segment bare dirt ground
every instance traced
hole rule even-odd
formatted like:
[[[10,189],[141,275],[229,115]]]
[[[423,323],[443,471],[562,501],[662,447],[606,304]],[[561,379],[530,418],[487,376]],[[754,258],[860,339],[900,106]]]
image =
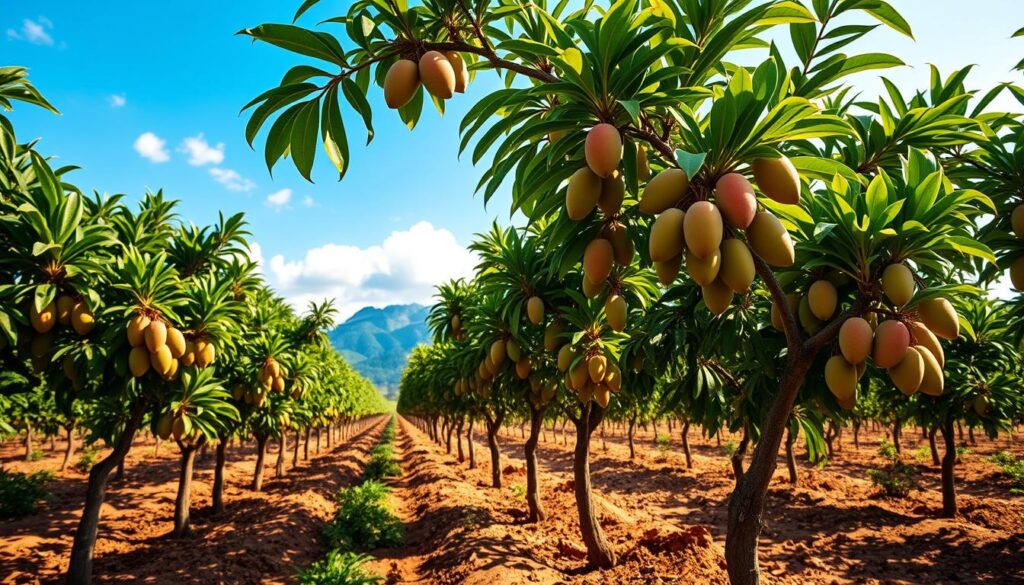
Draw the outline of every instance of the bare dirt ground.
[[[319,456],[311,448],[309,460],[292,470],[290,449],[286,454],[287,472],[284,478],[273,478],[276,448],[268,455],[263,493],[249,490],[255,467],[255,445],[230,445],[225,472],[225,514],[214,519],[209,510],[214,463],[213,450],[197,462],[192,488],[192,537],[170,539],[178,470],[178,446],[165,442],[157,455],[153,442],[138,440],[128,455],[124,480],[111,480],[102,513],[94,570],[96,583],[200,584],[213,583],[292,583],[296,571],[324,555],[319,536],[321,527],[333,515],[337,490],[358,480],[369,453],[384,425],[381,417],[345,441],[335,442],[329,450],[324,435]],[[16,520],[0,521],[0,583],[56,583],[62,580],[84,498],[87,474],[69,468],[48,484],[53,495],[38,514]],[[0,451],[0,460],[9,471],[59,470],[64,446],[58,442],[58,449],[35,462],[22,462],[23,448],[11,444]]]
[[[524,440],[517,427],[501,433],[503,488],[491,488],[489,452],[482,432],[475,436],[476,469],[458,460],[455,442],[450,453],[400,417],[395,449],[404,473],[390,481],[392,505],[405,524],[405,545],[373,552],[372,568],[392,583],[497,585],[527,583],[727,583],[723,553],[726,501],[734,479],[724,449],[691,431],[694,467],[686,469],[677,426],[668,445],[658,446],[650,429],[637,432],[636,457],[631,460],[625,438],[620,431],[594,435],[591,467],[600,519],[621,563],[610,572],[589,569],[577,529],[571,467],[573,438],[546,430],[540,446],[541,496],[549,517],[540,526],[526,523]],[[939,472],[927,455],[927,441],[908,427],[902,440],[905,460],[915,462],[923,489],[904,499],[880,498],[865,473],[885,463],[877,451],[880,432],[864,432],[856,449],[848,431],[834,457],[823,469],[799,460],[800,485],[789,486],[783,460],[773,481],[760,558],[768,583],[805,584],[1024,583],[1024,498],[1010,494],[1008,482],[987,457],[1000,449],[1024,454],[1024,437],[994,442],[979,437],[956,467],[961,515],[953,520],[940,518]],[[282,479],[272,479],[276,452],[268,457],[267,483],[261,495],[248,490],[254,463],[252,446],[232,446],[228,467],[227,514],[215,521],[208,512],[213,453],[198,464],[192,505],[196,536],[181,540],[169,539],[177,470],[176,447],[166,444],[156,457],[152,443],[136,445],[129,456],[126,480],[111,483],[97,550],[97,582],[184,583],[276,583],[293,581],[294,572],[324,554],[317,535],[333,511],[335,491],[356,481],[384,423],[381,418],[366,431],[312,458]],[[54,496],[38,515],[0,523],[0,583],[55,583],[64,569],[85,486],[85,475],[69,470],[49,484]],[[13,444],[0,451],[0,461],[13,470],[57,469],[61,458],[60,449],[37,462],[21,462],[22,451]]]

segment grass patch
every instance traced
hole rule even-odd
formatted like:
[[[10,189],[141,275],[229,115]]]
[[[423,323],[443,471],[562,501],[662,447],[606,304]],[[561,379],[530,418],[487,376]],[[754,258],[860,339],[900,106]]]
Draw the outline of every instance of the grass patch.
[[[1004,451],[1000,451],[990,458],[1011,481],[1013,485],[1010,491],[1015,494],[1019,494],[1024,493],[1024,458],[1019,458],[1008,452]]]
[[[397,460],[394,456],[393,448],[390,442],[382,442],[375,447],[371,453],[371,458],[364,470],[364,479],[367,481],[379,481],[389,477],[398,477],[401,473],[401,469]]]
[[[98,455],[98,450],[91,446],[84,449],[80,452],[78,460],[74,465],[75,469],[83,473],[89,472],[96,462]]]
[[[299,572],[298,577],[300,585],[377,585],[383,581],[382,577],[368,570],[363,566],[369,561],[373,559],[367,555],[331,550],[325,558],[314,563],[308,568]]]
[[[52,473],[45,471],[40,471],[29,474],[16,472],[8,472],[0,470],[0,518],[17,518],[36,513],[40,502],[50,496],[45,484],[53,477]]]
[[[404,530],[402,523],[389,509],[387,500],[390,489],[377,481],[367,480],[362,485],[341,490],[338,495],[338,508],[333,519],[324,529],[324,534],[330,548],[344,551],[359,550],[370,550],[380,547],[392,547],[401,544]]]
[[[903,462],[892,443],[882,439],[879,445],[879,454],[888,460],[888,464],[883,469],[868,469],[867,474],[871,482],[887,497],[904,497],[914,490],[920,489],[916,478],[916,468]]]

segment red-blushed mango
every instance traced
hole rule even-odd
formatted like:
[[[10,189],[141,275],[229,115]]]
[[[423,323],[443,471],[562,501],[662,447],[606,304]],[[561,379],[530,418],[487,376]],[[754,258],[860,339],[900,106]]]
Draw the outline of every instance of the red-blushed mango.
[[[186,349],[186,341],[184,336],[181,331],[172,327],[167,329],[167,344],[171,352],[173,358],[177,359],[182,357],[185,353]],[[276,367],[278,372],[280,367],[275,360],[270,367]]]
[[[936,335],[948,340],[956,339],[959,335],[959,318],[952,304],[946,298],[938,297],[922,301],[917,308],[919,316],[926,327]]]
[[[718,250],[722,242],[723,226],[721,214],[715,205],[707,201],[697,201],[690,206],[685,215],[684,222],[684,236],[687,248],[695,256],[702,259],[707,258]]]
[[[857,371],[858,379],[862,378],[867,369],[867,365],[866,361],[854,365]]]
[[[613,363],[609,363],[607,371],[604,380],[604,384],[607,385],[612,392],[617,392],[621,390],[621,371],[618,366]]]
[[[384,82],[384,95],[386,104],[393,109],[401,108],[411,101],[419,89],[420,83],[418,65],[413,61],[405,59],[399,59],[387,71]]]
[[[84,301],[77,301],[73,306],[70,320],[72,327],[77,334],[81,336],[85,336],[89,334],[95,325],[95,316]]]
[[[748,242],[755,253],[771,266],[778,267],[789,267],[795,262],[795,249],[790,235],[779,219],[769,211],[763,211],[756,214],[755,218],[746,231]]]
[[[66,295],[62,295],[57,298],[55,303],[57,314],[57,320],[59,324],[66,326],[71,324],[71,312],[76,302],[73,297]]]
[[[583,260],[583,265],[585,276],[591,283],[596,284],[604,282],[611,273],[614,257],[614,252],[610,242],[602,238],[598,238],[591,241],[586,247]]]
[[[830,282],[826,280],[817,280],[809,287],[807,295],[809,306],[815,317],[822,321],[828,321],[835,312],[837,304],[837,292],[834,285]]]
[[[587,135],[585,143],[585,156],[587,164],[594,173],[602,178],[608,178],[617,170],[622,157],[623,146],[620,133],[613,125],[606,123],[600,123],[591,128]]]
[[[625,194],[625,184],[621,173],[615,172],[612,176],[601,180],[601,187],[598,205],[606,217],[611,217],[617,215],[621,209]]]
[[[41,334],[50,332],[57,323],[57,311],[55,302],[51,301],[45,305],[41,311],[37,310],[34,302],[30,302],[29,313],[30,322],[34,330]]]
[[[1010,267],[1009,272],[1012,285],[1015,290],[1020,291],[1024,291],[1024,255],[1014,260]]]
[[[568,370],[576,356],[575,352],[570,344],[566,344],[559,349],[557,356],[557,366],[560,371],[564,372]]]
[[[828,388],[837,399],[845,400],[855,395],[857,386],[858,378],[855,366],[846,361],[841,355],[835,355],[828,360],[825,367],[825,380]]]
[[[555,319],[545,328],[544,339],[544,346],[546,351],[553,352],[559,349],[563,342],[561,335],[564,327],[561,321]]]
[[[823,324],[814,314],[810,307],[808,298],[806,295],[801,298],[797,313],[798,319],[802,327],[807,333],[812,335],[818,332],[822,328]]]
[[[917,351],[922,358],[924,363],[924,374],[918,391],[930,396],[941,396],[944,391],[944,375],[941,366],[929,349],[914,345],[913,349]]]
[[[771,322],[774,328],[783,333],[785,329],[782,314],[774,300],[771,306],[770,316],[771,314]],[[799,309],[801,299],[799,295],[794,293],[790,293],[786,295],[787,303],[791,312],[796,315]]]
[[[721,258],[720,251],[717,250],[706,258],[702,259],[695,256],[688,250],[685,251],[687,270],[694,282],[701,286],[705,286],[710,284],[717,279],[721,268]]]
[[[146,346],[151,353],[155,353],[162,347],[166,346],[167,334],[167,327],[165,323],[158,320],[153,320],[146,329],[144,335]]]
[[[532,364],[528,358],[523,357],[516,362],[516,366],[515,368],[517,377],[523,380],[527,379],[532,371]]]
[[[755,270],[752,256],[746,244],[738,239],[732,238],[722,242],[720,247],[721,265],[718,276],[724,284],[737,293],[742,293],[748,290],[754,279]]]
[[[801,185],[799,175],[795,167],[789,159],[783,156],[779,158],[763,159],[757,159],[751,165],[758,188],[767,196],[780,203],[789,204],[798,204],[800,199]]]
[[[886,320],[879,324],[875,331],[873,358],[875,365],[880,368],[887,369],[893,367],[903,360],[910,345],[910,333],[908,329],[902,322],[894,320]]]
[[[658,214],[674,206],[685,197],[690,182],[685,172],[676,168],[669,168],[659,173],[649,181],[644,189],[639,202],[639,210],[646,214]]]
[[[601,195],[602,187],[602,180],[587,167],[582,167],[571,177],[566,190],[566,210],[570,219],[578,221],[586,217],[597,205]]]
[[[593,400],[602,408],[606,408],[610,402],[611,393],[610,389],[607,385],[602,383],[603,384],[598,384],[593,387]]]
[[[640,182],[647,181],[650,177],[650,170],[647,153],[645,147],[642,145],[638,145],[636,157],[637,159],[637,177]]]
[[[458,51],[448,51],[443,54],[449,62],[455,74],[455,85],[454,92],[463,94],[468,86],[470,75],[464,59]]]
[[[530,321],[535,325],[537,325],[543,322],[545,309],[544,302],[540,297],[535,295],[529,298],[527,302],[527,315]]]
[[[702,286],[702,297],[708,309],[715,315],[720,315],[726,311],[731,304],[734,292],[718,278],[707,285]]]
[[[897,307],[902,307],[912,298],[915,290],[915,286],[913,274],[906,266],[901,263],[894,263],[886,267],[883,272],[881,281],[883,290],[887,298]]]
[[[456,86],[456,75],[451,63],[443,54],[437,51],[428,51],[421,56],[419,62],[419,76],[424,86],[431,95],[439,99],[449,99],[453,96]]]
[[[1011,214],[1011,226],[1013,231],[1018,238],[1024,238],[1024,204],[1020,204],[1015,207]]]
[[[587,358],[587,368],[590,380],[595,384],[603,382],[607,369],[607,360],[603,354],[595,354]]]
[[[570,387],[575,390],[581,389],[588,381],[589,376],[588,365],[588,360],[579,360],[569,371],[569,375]]]
[[[127,338],[131,347],[138,347],[144,344],[144,333],[152,321],[145,315],[137,314],[129,322],[127,329]]]
[[[628,229],[626,225],[618,221],[613,220],[605,225],[602,229],[602,236],[612,244],[615,262],[622,266],[629,266],[632,262],[635,252],[635,245],[629,235]]]
[[[592,283],[585,276],[582,280],[582,288],[585,296],[590,299],[594,299],[601,295],[605,287],[606,282]]]
[[[666,261],[654,263],[655,268],[659,282],[664,286],[672,284],[680,271],[682,264],[682,255],[681,255]]]
[[[166,376],[172,366],[173,356],[172,358],[170,350],[165,344],[150,354],[151,366],[159,375]]]
[[[756,198],[753,187],[745,177],[738,173],[730,173],[721,177],[716,184],[716,203],[728,222],[734,227],[741,229],[746,229],[754,219],[757,209]]]
[[[908,325],[911,336],[911,344],[928,349],[934,355],[941,368],[945,365],[944,351],[938,338],[921,322],[911,321]]]
[[[684,225],[686,213],[676,208],[670,208],[658,215],[651,228],[649,240],[649,252],[651,260],[655,262],[663,262],[681,254],[685,245],[684,232]]]
[[[493,342],[490,347],[489,356],[492,362],[495,366],[495,371],[497,371],[497,367],[502,364],[507,356],[506,349],[506,341],[500,339]]]
[[[894,385],[906,396],[910,396],[916,393],[920,387],[924,376],[924,361],[919,352],[911,348],[906,354],[903,360],[898,364],[889,369],[888,373]]]
[[[622,331],[626,326],[628,307],[626,301],[622,296],[613,293],[609,295],[605,302],[605,308],[606,320],[609,326],[615,331]]]
[[[873,334],[870,324],[864,319],[860,317],[852,317],[844,321],[839,331],[838,340],[841,353],[848,362],[855,365],[865,362],[871,353]]]

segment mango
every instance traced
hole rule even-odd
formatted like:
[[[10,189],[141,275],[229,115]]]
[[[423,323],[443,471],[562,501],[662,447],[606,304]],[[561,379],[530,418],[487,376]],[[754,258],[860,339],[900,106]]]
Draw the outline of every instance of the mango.
[[[601,178],[609,178],[617,169],[622,157],[623,146],[621,136],[616,127],[607,123],[598,123],[587,134],[585,145],[585,155],[586,161],[591,170]]]
[[[1014,289],[1018,291],[1024,291],[1024,256],[1021,256],[1012,262],[1009,271],[1011,282]]]
[[[798,320],[803,328],[807,333],[812,335],[816,333],[822,328],[823,324],[814,314],[811,309],[808,297],[806,295],[801,298],[797,313]]]
[[[626,225],[616,220],[606,223],[602,230],[602,236],[612,244],[615,262],[622,266],[629,266],[632,262],[635,252],[635,246],[629,235],[628,229]]]
[[[159,417],[156,427],[156,435],[163,440],[167,440],[170,436],[173,430],[174,417],[169,411]]]
[[[621,209],[625,194],[625,184],[621,173],[616,172],[611,176],[602,180],[601,185],[600,196],[597,204],[600,208],[606,217],[612,217],[618,215]]]
[[[443,54],[449,62],[455,74],[455,85],[454,92],[463,94],[468,86],[470,75],[466,64],[461,54],[456,51],[448,51]]]
[[[617,392],[621,390],[621,379],[622,375],[619,367],[613,363],[609,363],[607,371],[604,380],[604,384],[607,385],[612,392]]]
[[[544,346],[546,351],[552,352],[557,350],[563,343],[561,336],[563,329],[563,324],[558,320],[553,320],[546,328],[544,334]]]
[[[543,323],[545,308],[543,300],[538,296],[534,295],[529,298],[527,302],[527,315],[529,319],[535,326]]]
[[[869,357],[872,348],[873,332],[868,321],[860,317],[851,317],[846,320],[841,327],[838,336],[840,350],[844,358],[851,364],[861,364]]]
[[[722,242],[720,247],[721,265],[718,276],[721,280],[735,292],[740,293],[747,291],[753,282],[755,273],[753,258],[746,244],[738,239],[732,238]]]
[[[718,251],[722,241],[723,231],[722,217],[717,207],[708,201],[697,201],[687,210],[684,219],[684,236],[687,248],[694,256],[703,259]]]
[[[44,333],[40,334],[34,335],[30,343],[30,353],[33,358],[44,358],[49,354],[52,348],[54,338],[52,333]]]
[[[779,219],[768,211],[763,211],[756,214],[754,219],[746,231],[748,242],[755,253],[771,266],[778,267],[789,267],[795,262],[795,249],[789,233]]]
[[[837,306],[837,292],[834,285],[830,282],[826,280],[817,280],[809,287],[807,295],[809,306],[815,317],[822,321],[827,321],[831,318],[835,311]]]
[[[751,165],[755,181],[759,189],[767,196],[780,203],[789,204],[799,204],[801,189],[800,177],[795,167],[789,159],[783,156],[779,158],[757,159]]]
[[[423,85],[431,95],[439,99],[449,99],[453,96],[456,86],[456,78],[455,71],[450,61],[441,53],[437,51],[428,51],[421,56],[419,62],[419,77]]]
[[[1011,213],[1011,224],[1014,234],[1019,238],[1024,238],[1024,204],[1018,204]]]
[[[491,362],[496,366],[500,366],[504,361],[507,356],[506,349],[506,341],[500,339],[493,342],[490,348],[489,355]]]
[[[614,252],[610,242],[602,238],[596,238],[589,243],[585,250],[583,261],[583,265],[585,276],[592,284],[596,284],[604,282],[608,278],[611,273],[614,259]]]
[[[687,249],[685,253],[687,270],[694,282],[701,286],[708,285],[718,278],[721,267],[721,254],[717,250],[706,258],[702,259],[695,256]]]
[[[575,352],[570,344],[566,344],[559,349],[558,351],[556,363],[559,371],[564,372],[568,370],[576,356]]]
[[[522,357],[522,351],[521,347],[516,340],[510,339],[506,344],[505,348],[508,359],[514,362],[518,362]]]
[[[408,104],[414,97],[420,86],[419,71],[416,63],[410,60],[400,59],[393,64],[388,70],[384,82],[384,95],[387,106],[393,109],[398,109]]]
[[[179,417],[175,417],[172,426],[172,434],[177,441],[181,441],[186,435],[186,419],[180,416]]]
[[[924,300],[918,305],[917,310],[921,320],[929,330],[939,337],[949,340],[956,339],[959,335],[959,318],[955,309],[947,299],[940,297]]]
[[[179,358],[184,366],[191,366],[194,364],[196,355],[195,350],[195,344],[191,341],[186,341],[186,349],[183,355]]]
[[[639,203],[639,211],[646,214],[659,214],[674,206],[685,197],[689,184],[689,180],[685,172],[676,168],[669,168],[659,173],[648,182],[642,193]]]
[[[884,270],[882,276],[882,288],[887,298],[898,308],[903,306],[910,301],[913,296],[915,289],[915,284],[913,274],[902,262],[888,265]]]
[[[720,315],[726,311],[731,304],[733,297],[733,290],[723,283],[720,279],[717,279],[707,285],[702,286],[702,297],[708,309],[715,315]]]
[[[914,349],[919,353],[923,360],[924,364],[924,374],[918,391],[930,396],[941,396],[944,391],[944,377],[941,366],[932,353],[926,348],[914,345]]]
[[[944,366],[945,361],[944,356],[944,351],[938,338],[921,322],[911,321],[908,326],[911,336],[911,344],[928,349],[936,359],[939,364],[940,368]]]
[[[990,405],[988,396],[984,394],[980,394],[973,400],[972,405],[975,412],[978,416],[984,416],[987,414]]]
[[[569,371],[569,377],[570,387],[575,390],[580,390],[589,380],[588,360],[579,360]]]
[[[159,347],[157,351],[150,353],[150,355],[152,369],[162,376],[166,376],[172,366],[173,358],[167,344]]]
[[[146,315],[136,314],[129,322],[126,333],[129,344],[133,347],[138,347],[144,344],[144,335],[146,330],[152,321]]]
[[[523,357],[516,362],[515,370],[518,378],[524,380],[528,378],[532,370],[532,364],[528,358]]]
[[[176,359],[180,358],[185,354],[186,348],[186,341],[182,332],[175,328],[171,327],[167,329],[167,338],[166,342],[171,352],[172,356]],[[272,363],[276,366],[276,362]]]
[[[728,222],[735,228],[746,229],[754,219],[757,209],[757,204],[753,186],[743,175],[736,173],[730,173],[721,177],[716,184],[716,203]]]
[[[71,313],[76,301],[73,297],[66,295],[60,295],[56,300],[57,320],[60,325],[66,326],[71,324]]]
[[[658,215],[651,228],[649,243],[649,252],[652,262],[663,262],[681,254],[685,245],[684,232],[684,224],[686,213],[676,208],[670,208]]]
[[[153,320],[146,329],[144,334],[146,346],[151,353],[155,353],[162,347],[166,346],[167,336],[167,328],[166,324],[158,320]]]
[[[566,209],[568,217],[575,221],[582,220],[598,205],[602,190],[602,180],[587,167],[583,167],[574,173],[568,184],[566,192]]]
[[[591,381],[596,384],[603,382],[607,369],[607,360],[604,355],[600,354],[591,355],[587,360],[587,370]]]
[[[875,331],[873,358],[875,365],[880,368],[887,369],[896,366],[905,356],[910,344],[910,333],[908,329],[902,322],[894,320],[887,320],[880,323]]]
[[[627,319],[627,311],[628,309],[626,301],[622,296],[613,293],[609,295],[605,302],[605,313],[607,322],[614,331],[621,331],[625,328]]]
[[[654,264],[659,282],[664,286],[668,286],[674,281],[680,270],[682,265],[682,255],[663,262],[655,262]]]
[[[133,347],[129,354],[129,369],[134,377],[141,377],[150,369],[150,355],[146,348],[141,347]]]
[[[585,276],[582,280],[582,286],[583,292],[586,297],[591,299],[596,298],[601,295],[605,287],[606,282],[592,283]]]
[[[609,387],[605,384],[598,384],[593,387],[593,400],[602,408],[606,408],[610,402],[611,393]]]
[[[888,370],[888,373],[894,385],[906,396],[910,396],[916,393],[920,387],[924,376],[924,361],[919,352],[912,350],[908,350],[904,358],[899,363]]]
[[[844,359],[841,355],[835,355],[828,360],[825,367],[825,380],[828,388],[837,399],[842,400],[846,400],[855,395],[858,381],[857,371],[855,367]]]
[[[36,332],[42,334],[47,333],[52,330],[57,323],[57,310],[55,302],[51,301],[45,305],[41,311],[37,311],[35,302],[29,302],[29,317],[31,325]]]
[[[72,327],[77,334],[81,336],[86,336],[91,332],[95,325],[95,316],[84,301],[79,301],[74,304],[72,310],[70,320]]]

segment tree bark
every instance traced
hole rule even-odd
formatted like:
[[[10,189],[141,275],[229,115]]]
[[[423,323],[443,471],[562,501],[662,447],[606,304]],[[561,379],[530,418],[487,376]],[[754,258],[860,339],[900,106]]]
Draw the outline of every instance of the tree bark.
[[[287,432],[282,429],[278,442],[279,450],[275,468],[275,477],[278,478],[284,477],[286,472],[285,468],[284,459],[287,448]]]
[[[67,444],[63,460],[60,471],[65,471],[68,466],[73,455],[75,446],[74,431],[73,425],[68,425],[66,429]]]
[[[460,416],[457,423],[455,432],[458,457],[459,464],[465,461],[465,456],[462,442],[463,426],[464,426],[463,417]],[[449,428],[449,435],[448,440],[450,449],[451,428]]]
[[[792,425],[787,429],[786,444],[786,457],[789,476],[789,483],[795,487],[798,483],[798,479],[797,470],[793,447],[795,439],[792,429]]]
[[[936,434],[938,430],[938,426],[931,428],[928,432],[927,436],[932,459],[932,463],[935,467],[941,465],[941,462],[936,442]]]
[[[685,458],[687,469],[692,469],[693,465],[692,460],[692,455],[688,437],[690,423],[687,419],[683,424],[681,434],[682,448]]]
[[[303,460],[309,461],[309,450],[312,427],[306,427],[304,435],[303,456]]]
[[[475,469],[476,467],[475,453],[473,435],[474,418],[470,417],[467,432],[467,444],[469,459],[469,465],[470,469]]]
[[[500,453],[500,448],[498,440],[498,436],[504,417],[503,413],[497,414],[493,417],[488,413],[486,416],[486,424],[488,444],[490,452],[491,461],[492,487],[497,488],[502,488],[502,479]]]
[[[216,449],[216,455],[215,472],[212,493],[212,510],[214,514],[218,514],[223,513],[224,509],[223,493],[224,491],[224,469],[226,461],[227,438],[223,436],[218,443]]]
[[[859,442],[860,422],[855,421],[853,425],[854,435],[854,442],[855,448],[859,450],[860,447]]]
[[[111,453],[93,467],[90,471],[85,504],[79,524],[74,536],[67,576],[68,585],[90,585],[92,578],[93,556],[99,523],[101,509],[104,499],[109,476],[119,460],[123,459],[130,449],[134,437],[141,423],[145,410],[145,401],[139,399],[131,406],[131,415],[120,435]]]
[[[582,406],[580,418],[575,421],[577,433],[573,464],[575,497],[582,536],[587,549],[588,560],[591,564],[601,568],[612,568],[617,562],[616,554],[609,544],[601,527],[593,503],[589,459],[589,447],[592,431],[602,420],[604,412],[597,404],[592,402]]]
[[[630,459],[634,459],[635,455],[634,434],[635,430],[636,416],[632,416],[629,420],[628,431],[628,437],[629,455]]]
[[[941,466],[942,478],[943,518],[955,518],[958,512],[956,497],[955,477],[954,472],[957,457],[955,443],[953,417],[948,415],[941,432],[944,440],[945,451]]]
[[[749,443],[749,434],[744,424],[743,434],[740,442],[737,448],[730,458],[730,460],[737,487],[744,474],[743,463]]]
[[[299,454],[301,442],[300,436],[301,437],[300,433],[298,429],[296,429],[295,434],[295,444],[293,450],[292,465],[293,469],[298,467],[299,463]]]
[[[757,556],[758,540],[762,527],[762,520],[768,488],[777,463],[777,457],[793,405],[813,358],[813,352],[800,350],[789,353],[780,383],[779,391],[762,426],[762,433],[755,449],[748,469],[736,486],[729,500],[726,545],[727,569],[732,585],[757,585],[761,582]]]
[[[31,424],[27,423],[26,424],[25,451],[25,461],[31,461],[33,450],[33,429]]]
[[[191,533],[190,524],[191,483],[193,477],[195,460],[198,449],[205,441],[201,439],[200,444],[187,446],[180,443],[181,455],[179,473],[179,481],[175,504],[173,536],[178,537],[186,536]]]
[[[538,408],[531,408],[530,427],[529,436],[525,443],[524,450],[527,472],[527,484],[526,495],[529,511],[529,522],[534,523],[540,522],[546,519],[546,513],[541,502],[539,491],[539,479],[538,464],[536,452],[544,415],[544,407]]]
[[[261,492],[263,483],[268,437],[267,435],[257,435],[257,457],[252,488],[256,492]],[[330,438],[330,433],[327,434]]]
[[[900,439],[902,422],[897,418],[893,426],[892,437],[894,446],[897,453],[902,454]]]

